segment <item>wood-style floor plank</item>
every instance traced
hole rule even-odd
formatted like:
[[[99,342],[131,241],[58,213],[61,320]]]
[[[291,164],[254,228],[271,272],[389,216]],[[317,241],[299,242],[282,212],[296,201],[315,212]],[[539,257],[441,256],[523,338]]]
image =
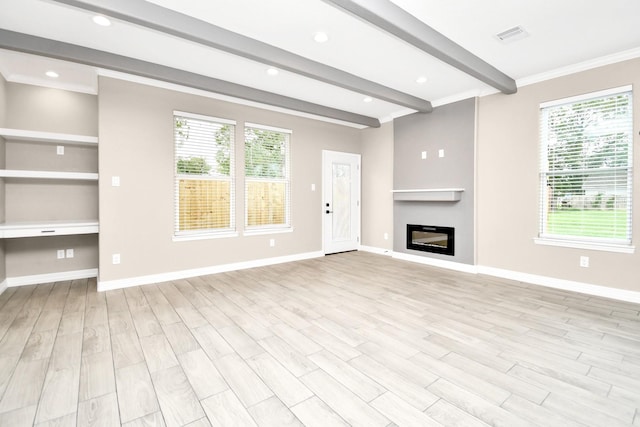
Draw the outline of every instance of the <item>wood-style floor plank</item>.
[[[98,293],[95,279],[67,281],[7,289],[0,297],[0,426],[181,426],[200,427],[242,425],[254,426],[443,425],[478,426],[640,426],[640,305],[442,269],[361,252],[352,253]]]
[[[116,377],[117,393],[121,422],[125,423],[153,413],[159,411],[158,401],[156,395],[146,364],[141,363],[133,365],[130,365],[116,370]]]
[[[152,375],[153,384],[156,391],[160,406],[167,427],[181,426],[186,425],[205,416],[205,414],[185,374],[179,366],[175,366],[164,370],[154,372]]]

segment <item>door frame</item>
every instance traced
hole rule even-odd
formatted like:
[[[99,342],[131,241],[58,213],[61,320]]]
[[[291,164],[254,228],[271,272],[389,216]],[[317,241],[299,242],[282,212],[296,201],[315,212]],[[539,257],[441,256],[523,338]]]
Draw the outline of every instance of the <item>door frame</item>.
[[[325,234],[327,232],[325,224],[326,209],[325,205],[327,201],[325,198],[327,181],[330,177],[327,177],[327,162],[330,162],[329,155],[342,155],[353,156],[356,161],[357,166],[356,170],[357,176],[357,185],[352,196],[356,198],[356,213],[357,223],[355,233],[356,231],[356,246],[353,250],[358,250],[361,244],[361,215],[362,209],[361,194],[361,188],[362,184],[361,179],[361,166],[362,156],[358,153],[344,152],[332,150],[322,150],[322,175],[321,198],[322,200],[320,214],[321,212],[322,234],[322,252],[327,256],[327,252]],[[339,252],[330,252],[334,254]],[[334,209],[332,205],[330,209]]]

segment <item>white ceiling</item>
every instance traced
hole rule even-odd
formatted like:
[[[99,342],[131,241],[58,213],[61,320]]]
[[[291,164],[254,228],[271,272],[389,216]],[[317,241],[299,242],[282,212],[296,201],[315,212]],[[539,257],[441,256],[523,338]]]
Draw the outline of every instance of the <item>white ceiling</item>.
[[[491,0],[391,0],[396,4],[455,42],[522,84],[562,70],[574,70],[611,61],[640,56],[640,0]],[[430,101],[436,105],[496,90],[387,33],[319,0],[147,0],[160,6],[177,11],[392,88]],[[368,103],[363,102],[364,95],[284,71],[274,77],[266,74],[267,64],[260,63],[115,19],[110,27],[100,27],[94,24],[90,12],[46,0],[1,0],[0,28],[124,55],[335,108],[385,120],[412,112],[404,107],[376,99]],[[63,87],[83,91],[96,91],[96,69],[18,53],[0,50],[0,71],[7,80]],[[495,34],[520,24],[530,36],[510,43],[499,42]],[[318,30],[329,34],[329,41],[319,45],[312,37]],[[61,76],[55,80],[44,77],[44,72],[54,68]],[[426,84],[415,83],[418,76],[428,77]]]

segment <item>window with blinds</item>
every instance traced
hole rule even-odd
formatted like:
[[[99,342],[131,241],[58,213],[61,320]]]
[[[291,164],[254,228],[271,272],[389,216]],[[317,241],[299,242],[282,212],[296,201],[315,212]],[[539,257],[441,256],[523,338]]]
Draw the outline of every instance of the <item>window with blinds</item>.
[[[247,231],[267,229],[290,228],[290,130],[245,123],[245,218]]]
[[[227,120],[181,112],[174,112],[175,166],[175,236],[194,236],[235,231],[234,213],[234,142],[235,122]]]
[[[633,128],[632,119],[632,92],[630,86],[547,103],[541,105],[540,201],[540,237],[596,244],[631,245],[632,169]]]

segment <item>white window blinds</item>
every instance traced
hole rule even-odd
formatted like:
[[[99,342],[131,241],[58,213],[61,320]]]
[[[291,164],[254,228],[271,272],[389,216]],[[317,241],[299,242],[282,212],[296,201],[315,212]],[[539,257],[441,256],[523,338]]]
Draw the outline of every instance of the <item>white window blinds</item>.
[[[226,232],[235,230],[234,216],[234,142],[235,122],[227,120],[181,112],[174,112],[175,166],[175,236],[182,236]]]
[[[246,230],[252,230],[282,228],[290,228],[290,139],[291,131],[288,130],[246,123],[245,128],[245,209]]]
[[[540,201],[540,237],[591,243],[618,244],[631,245],[632,167],[633,126],[632,121],[632,97],[631,86],[543,104],[541,106]]]

